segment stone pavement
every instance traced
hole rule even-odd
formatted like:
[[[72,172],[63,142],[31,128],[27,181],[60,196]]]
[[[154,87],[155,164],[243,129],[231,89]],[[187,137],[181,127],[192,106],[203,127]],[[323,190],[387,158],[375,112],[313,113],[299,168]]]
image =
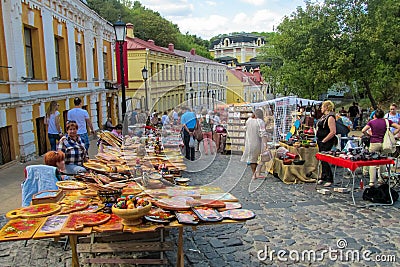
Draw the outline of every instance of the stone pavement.
[[[238,197],[244,208],[253,210],[256,214],[256,218],[242,223],[216,226],[198,226],[195,230],[190,227],[185,227],[184,238],[185,266],[262,266],[266,265],[279,266],[395,266],[394,262],[379,262],[371,260],[383,259],[400,260],[400,245],[399,202],[389,207],[357,208],[352,205],[351,195],[338,193],[323,195],[316,192],[314,184],[287,185],[271,175],[265,180],[251,180],[250,168],[240,161],[240,155],[221,155],[204,157],[198,154],[196,162],[187,162],[189,168],[184,177],[190,177],[192,185],[203,185],[208,184],[220,186]],[[71,266],[71,251],[62,251],[62,245],[48,240],[29,241],[25,248],[23,242],[0,243],[0,266]],[[176,263],[176,250],[165,253],[171,267]],[[173,230],[167,239],[177,242],[177,231]],[[361,198],[361,192],[357,192],[356,199],[360,204],[364,203]],[[0,226],[5,223],[4,216],[0,221]],[[340,184],[340,178],[335,182]]]

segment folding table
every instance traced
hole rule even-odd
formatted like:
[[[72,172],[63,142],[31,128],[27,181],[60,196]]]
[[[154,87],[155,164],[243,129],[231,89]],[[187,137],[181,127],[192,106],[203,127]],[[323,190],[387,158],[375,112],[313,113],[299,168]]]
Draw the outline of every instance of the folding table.
[[[385,159],[374,160],[362,161],[354,161],[337,157],[331,155],[316,153],[316,157],[320,162],[323,161],[333,165],[345,168],[349,170],[351,174],[352,180],[352,188],[351,192],[352,196],[353,204],[356,205],[354,197],[355,177],[355,172],[357,168],[367,166],[375,166],[386,165],[386,166],[394,164],[394,160],[389,158]],[[391,200],[391,204],[373,204],[377,206],[386,205],[393,205],[393,199],[391,194],[390,185],[390,167],[388,167],[389,181],[388,179],[389,189],[389,193]],[[318,181],[320,179],[317,179],[317,183]],[[319,176],[319,170],[318,173]]]

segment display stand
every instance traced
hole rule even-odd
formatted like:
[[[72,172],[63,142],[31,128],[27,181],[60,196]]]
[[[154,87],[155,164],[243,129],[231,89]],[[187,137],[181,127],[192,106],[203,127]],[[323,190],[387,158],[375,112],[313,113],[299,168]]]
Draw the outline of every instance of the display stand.
[[[246,124],[246,120],[252,115],[253,111],[253,107],[241,106],[234,106],[228,108],[228,124],[227,129],[230,142],[231,153],[236,154],[242,154],[244,150],[245,142],[245,136],[246,130],[245,126]]]

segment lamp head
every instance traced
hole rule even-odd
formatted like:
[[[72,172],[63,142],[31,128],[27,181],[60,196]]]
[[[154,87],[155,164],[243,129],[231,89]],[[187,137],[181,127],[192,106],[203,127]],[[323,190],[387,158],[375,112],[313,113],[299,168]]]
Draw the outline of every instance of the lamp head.
[[[113,25],[115,33],[116,41],[120,43],[125,41],[126,33],[126,23],[122,22],[120,17],[119,21],[118,21]]]
[[[144,80],[147,80],[148,78],[148,71],[144,65],[144,68],[142,70],[142,76]]]

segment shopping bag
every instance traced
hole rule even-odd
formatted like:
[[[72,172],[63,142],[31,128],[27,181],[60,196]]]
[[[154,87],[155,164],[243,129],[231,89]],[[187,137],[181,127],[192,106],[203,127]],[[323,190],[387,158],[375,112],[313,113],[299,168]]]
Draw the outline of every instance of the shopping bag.
[[[395,152],[396,148],[396,142],[395,138],[393,134],[390,130],[389,127],[389,123],[387,119],[385,119],[387,128],[383,139],[382,148],[382,152],[386,154],[389,154]]]
[[[195,141],[193,137],[194,136],[190,136],[189,145],[190,148],[194,148],[195,146]]]

